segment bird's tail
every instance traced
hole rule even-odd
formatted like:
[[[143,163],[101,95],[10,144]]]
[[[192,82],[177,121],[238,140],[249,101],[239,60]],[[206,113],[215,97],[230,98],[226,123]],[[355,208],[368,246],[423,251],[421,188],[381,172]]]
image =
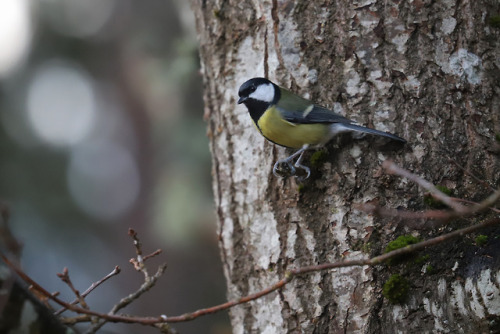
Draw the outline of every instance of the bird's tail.
[[[386,137],[406,144],[406,140],[400,137],[390,133],[377,130],[361,126],[351,123],[335,123],[337,124],[341,124],[342,130],[337,132],[342,132],[353,131],[370,134]]]

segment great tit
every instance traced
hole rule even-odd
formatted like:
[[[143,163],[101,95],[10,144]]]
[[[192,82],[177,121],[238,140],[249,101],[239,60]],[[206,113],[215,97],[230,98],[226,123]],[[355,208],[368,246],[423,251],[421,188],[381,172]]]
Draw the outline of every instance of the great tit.
[[[338,134],[346,132],[365,133],[386,137],[403,143],[407,140],[393,134],[357,125],[350,120],[291,92],[277,85],[265,78],[256,77],[247,81],[240,86],[238,104],[242,103],[246,106],[255,126],[266,139],[281,146],[298,149],[295,153],[285,159],[277,161],[273,168],[273,174],[279,177],[278,170],[279,166],[283,164],[288,168],[291,174],[295,175],[296,171],[294,167],[303,169],[307,179],[310,175],[310,169],[301,164],[303,153],[311,146],[320,146],[325,144]],[[290,163],[298,156],[294,166]]]

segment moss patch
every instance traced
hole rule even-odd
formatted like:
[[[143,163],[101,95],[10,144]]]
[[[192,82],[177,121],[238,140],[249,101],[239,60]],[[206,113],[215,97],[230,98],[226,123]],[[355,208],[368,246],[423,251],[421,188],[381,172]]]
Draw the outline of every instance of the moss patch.
[[[408,298],[409,284],[405,278],[398,274],[394,274],[386,281],[383,287],[383,296],[387,299],[393,304],[401,304]]]
[[[476,235],[475,241],[476,245],[482,247],[480,246],[484,246],[488,241],[488,236],[484,235],[478,235],[477,237]]]
[[[387,253],[395,250],[401,248],[405,247],[412,244],[415,244],[421,241],[421,239],[417,237],[410,235],[403,235],[390,242],[387,245],[384,252]],[[412,254],[404,254],[406,255],[401,255],[388,260],[387,264],[391,265],[396,264],[405,260],[410,260],[415,256]]]
[[[413,235],[403,235],[398,237],[394,240],[388,243],[388,244],[385,249],[385,253],[387,253],[400,248],[406,247],[406,246],[420,242],[420,238],[412,236]]]

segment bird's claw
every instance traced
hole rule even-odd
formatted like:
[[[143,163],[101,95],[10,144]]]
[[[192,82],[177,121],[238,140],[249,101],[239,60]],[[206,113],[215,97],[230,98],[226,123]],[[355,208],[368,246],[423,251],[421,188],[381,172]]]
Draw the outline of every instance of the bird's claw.
[[[293,176],[297,177],[300,182],[309,178],[311,174],[310,168],[297,162],[293,166],[289,159],[284,159],[276,162],[273,168],[273,174],[278,177],[286,177]],[[297,173],[298,168],[304,172]]]
[[[306,175],[305,176],[303,175],[295,176],[297,177],[299,181],[303,181],[309,178],[311,174],[310,168],[306,166],[298,164],[295,164],[295,167],[298,168],[302,169]]]

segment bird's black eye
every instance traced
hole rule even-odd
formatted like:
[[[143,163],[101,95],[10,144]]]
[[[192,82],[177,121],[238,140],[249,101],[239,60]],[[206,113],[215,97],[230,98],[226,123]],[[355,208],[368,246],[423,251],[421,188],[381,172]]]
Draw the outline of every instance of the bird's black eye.
[[[254,92],[256,89],[256,87],[252,85],[252,86],[249,87],[249,89],[250,93]]]

